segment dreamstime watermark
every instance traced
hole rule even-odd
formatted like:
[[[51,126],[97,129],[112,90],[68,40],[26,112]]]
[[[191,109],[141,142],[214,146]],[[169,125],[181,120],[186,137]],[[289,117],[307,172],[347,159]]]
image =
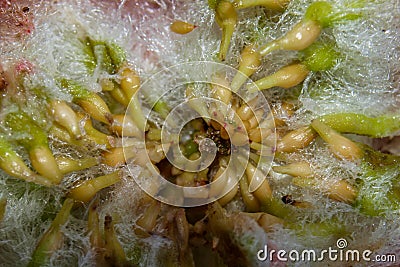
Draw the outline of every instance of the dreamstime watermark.
[[[251,149],[248,131],[245,124],[249,122],[240,118],[233,106],[233,100],[245,107],[250,101],[257,102],[247,106],[251,109],[257,126],[261,122],[268,127],[270,138],[266,138],[265,133],[260,130],[261,140],[257,144],[260,149],[259,154],[262,158],[256,167],[267,173],[272,164],[275,141],[275,125],[270,107],[264,95],[260,91],[252,92],[245,86],[254,83],[247,77],[234,68],[219,63],[204,61],[182,63],[162,70],[145,81],[131,101],[127,109],[127,117],[132,116],[132,112],[141,112],[144,118],[153,125],[158,119],[158,123],[161,128],[161,136],[160,145],[168,163],[172,166],[186,173],[197,173],[213,165],[217,154],[217,145],[214,139],[207,137],[197,141],[200,158],[193,160],[184,156],[182,151],[181,134],[185,126],[191,122],[200,118],[208,123],[212,121],[223,127],[230,140],[229,155],[223,155],[229,157],[227,165],[217,179],[208,183],[197,186],[180,186],[164,178],[152,160],[152,156],[146,148],[154,144],[143,138],[142,144],[130,145],[130,138],[123,133],[123,146],[125,158],[129,164],[130,155],[139,153],[141,170],[132,165],[128,164],[128,168],[138,185],[147,193],[156,199],[170,205],[182,207],[191,207],[205,205],[215,201],[226,195],[236,186],[245,172]],[[230,87],[229,83],[233,78],[242,76],[244,82],[243,86],[234,91]],[[264,181],[259,178],[250,180],[249,187],[255,191]],[[139,107],[139,96],[144,97],[143,108]],[[165,106],[169,106],[161,112],[156,111]],[[144,125],[140,131],[147,132]]]
[[[257,252],[257,259],[260,261],[270,261],[277,260],[281,262],[320,262],[324,261],[341,262],[379,262],[394,263],[397,261],[396,254],[374,254],[373,251],[367,249],[362,251],[355,249],[345,249],[349,246],[347,240],[343,238],[339,238],[336,243],[336,247],[328,247],[328,249],[317,250],[313,249],[297,250],[292,250],[288,251],[283,249],[279,250],[271,249],[266,245]]]

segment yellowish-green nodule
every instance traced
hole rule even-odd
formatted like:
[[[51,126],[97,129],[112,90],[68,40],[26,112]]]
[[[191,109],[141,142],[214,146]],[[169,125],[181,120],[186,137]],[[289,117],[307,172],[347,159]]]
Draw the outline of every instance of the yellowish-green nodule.
[[[121,68],[126,61],[126,53],[124,49],[122,47],[115,43],[106,43],[106,47],[107,51],[110,56],[112,63],[114,67],[114,72],[115,72],[120,68]]]
[[[19,133],[28,134],[28,137],[25,137],[18,140],[25,148],[30,149],[36,146],[48,146],[47,133],[43,130],[34,122],[32,118],[28,116],[24,111],[18,111],[20,112],[10,113],[6,116],[6,125],[15,133]]]
[[[333,26],[334,24],[341,23],[347,21],[359,19],[362,16],[361,13],[356,13],[351,11],[351,8],[349,8],[350,11],[336,9],[332,4],[325,1],[318,1],[313,3],[308,7],[304,17],[307,20],[311,20],[316,21],[321,24],[324,28]],[[354,5],[355,7],[360,8],[366,4],[364,3],[362,4]]]
[[[59,80],[59,85],[60,83],[61,88],[65,89],[74,99],[84,99],[89,97],[90,95],[90,91],[89,91],[75,81],[62,78],[62,79]]]
[[[330,20],[329,18],[333,13],[333,9],[332,4],[329,3],[325,1],[319,1],[312,3],[307,9],[304,18],[307,20],[311,20],[319,22],[321,26],[326,27],[330,24]]]
[[[387,154],[375,150],[365,145],[363,147],[364,155],[364,159],[361,165],[362,172],[360,177],[360,181],[357,200],[356,198],[355,206],[363,213],[370,216],[385,216],[385,214],[398,213],[400,206],[400,193],[399,189],[400,185],[400,171],[399,167],[400,161],[400,157],[398,156]]]
[[[94,55],[97,65],[101,67],[101,69],[106,71],[110,74],[112,74],[116,72],[115,68],[112,61],[111,57],[107,50],[107,47],[105,42],[91,39],[89,39],[90,45]]]
[[[322,71],[327,70],[331,68],[335,65],[340,54],[336,51],[334,43],[327,43],[317,42],[302,51],[301,50],[302,58],[302,63],[307,66],[308,69],[312,71]]]

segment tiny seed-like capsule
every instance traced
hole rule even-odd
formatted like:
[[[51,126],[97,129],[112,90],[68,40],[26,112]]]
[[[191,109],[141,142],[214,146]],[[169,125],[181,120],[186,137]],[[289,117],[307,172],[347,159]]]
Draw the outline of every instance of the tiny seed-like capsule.
[[[310,144],[315,138],[317,134],[311,127],[307,126],[296,129],[290,132],[280,139],[278,143],[277,144],[277,151],[280,152],[290,153],[295,151],[298,149],[304,148]]]
[[[175,21],[170,25],[170,27],[171,31],[175,33],[182,34],[186,34],[194,30],[197,26],[193,24],[192,24],[179,20]]]
[[[281,166],[274,166],[273,169],[274,171],[279,173],[286,174],[296,177],[301,177],[305,178],[309,177],[313,175],[313,172],[309,163],[304,161],[300,162],[296,162],[289,164]]]
[[[331,185],[328,189],[328,195],[331,199],[344,202],[346,203],[350,203],[350,204],[354,202],[357,196],[357,193],[353,186],[351,186],[348,182],[344,180],[341,180]]]
[[[102,157],[102,161],[109,166],[115,167],[116,166],[123,164],[129,159],[127,155],[125,154],[124,153],[124,148],[120,147],[116,147],[118,148],[113,148],[103,152]],[[126,151],[130,151],[132,150],[128,147],[127,146]]]
[[[93,119],[100,121],[108,125],[112,123],[112,116],[108,106],[105,102],[100,96],[93,92],[90,92],[88,97],[86,98],[82,98],[75,100],[77,104],[83,108]]]
[[[304,49],[311,45],[319,36],[322,30],[322,27],[320,23],[316,21],[307,19],[304,19],[298,23],[289,31],[285,35],[280,38],[269,43],[259,49],[260,55],[264,56],[275,50],[290,50],[299,51]]]
[[[225,77],[224,77],[217,75],[213,77],[213,83],[211,83],[212,94],[213,98],[214,98],[222,102],[227,105],[231,102],[232,94],[231,90],[229,88],[229,84]]]
[[[254,116],[251,117],[248,121],[250,125],[250,129],[252,129],[256,127],[261,121],[263,114],[264,116],[264,111],[261,109],[257,109],[259,110],[255,111]]]

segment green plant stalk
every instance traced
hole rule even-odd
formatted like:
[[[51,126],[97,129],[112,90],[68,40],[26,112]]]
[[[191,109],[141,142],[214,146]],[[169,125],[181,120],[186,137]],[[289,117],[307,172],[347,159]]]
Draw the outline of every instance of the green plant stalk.
[[[261,205],[261,211],[265,212],[285,220],[289,219],[292,215],[292,211],[288,205],[286,205],[279,199],[273,197],[269,200],[264,202],[265,203],[260,203]]]
[[[61,231],[61,227],[66,224],[67,221],[74,203],[74,200],[67,198],[64,202],[62,207],[51,224],[48,230],[44,234],[37,245],[32,255],[32,258],[27,267],[47,266],[53,253],[57,250],[60,249],[64,241],[63,234]]]
[[[231,39],[235,29],[237,21],[237,14],[235,9],[231,3],[227,1],[220,1],[216,6],[215,10],[216,16],[216,20],[222,30],[222,36],[219,53],[219,58],[221,61],[225,60],[226,55],[229,49]]]
[[[342,133],[350,133],[362,135],[366,135],[374,138],[390,136],[394,134],[400,130],[400,115],[384,115],[376,117],[370,117],[362,114],[352,113],[337,113],[325,115],[320,117],[319,120],[335,130]]]
[[[136,125],[139,129],[140,130],[144,132],[148,130],[149,127],[147,123],[147,120],[143,114],[142,110],[141,105],[136,95],[131,100],[131,101],[127,109],[128,114],[129,114]]]
[[[97,199],[89,206],[88,219],[88,229],[90,236],[90,242],[91,248],[95,255],[95,260],[96,266],[108,266],[106,262],[105,255],[104,239],[103,236],[104,234],[102,230],[101,232],[99,217],[97,210],[99,204],[99,200]]]
[[[310,222],[302,224],[296,223],[285,224],[285,227],[296,231],[296,235],[304,237],[311,236],[328,237],[333,235],[338,238],[343,238],[348,236],[350,234],[346,230],[345,226],[339,222],[333,219],[328,221],[318,222]]]
[[[155,110],[164,120],[167,117],[170,111],[170,109],[167,103],[161,100],[158,100],[155,104],[153,108],[154,112]]]
[[[201,100],[201,96],[197,94],[193,84],[188,84],[185,93],[186,97],[189,101],[187,103],[190,107],[194,110],[205,120],[208,125],[210,120],[209,121],[210,114],[209,116],[208,108],[205,102]],[[195,101],[190,101],[191,100],[197,100]]]

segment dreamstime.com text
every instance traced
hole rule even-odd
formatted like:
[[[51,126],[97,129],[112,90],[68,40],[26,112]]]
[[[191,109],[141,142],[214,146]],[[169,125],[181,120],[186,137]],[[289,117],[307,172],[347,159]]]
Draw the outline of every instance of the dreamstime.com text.
[[[258,260],[263,261],[275,259],[282,262],[298,262],[302,261],[313,262],[331,261],[336,262],[359,262],[363,261],[367,262],[396,263],[396,254],[383,254],[381,255],[375,254],[370,250],[365,250],[361,251],[354,249],[345,249],[348,245],[347,240],[343,238],[337,240],[335,248],[331,247],[320,250],[308,249],[300,251],[296,250],[292,250],[288,251],[284,250],[280,250],[268,249],[266,244],[263,249],[258,251],[257,256]]]

